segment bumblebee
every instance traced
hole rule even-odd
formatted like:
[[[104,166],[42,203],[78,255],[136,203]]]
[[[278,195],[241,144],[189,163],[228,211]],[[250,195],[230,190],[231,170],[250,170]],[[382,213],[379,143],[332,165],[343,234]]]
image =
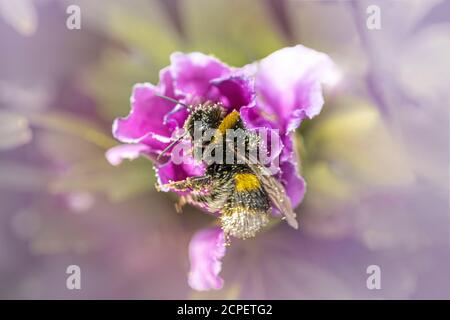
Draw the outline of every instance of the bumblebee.
[[[252,157],[248,151],[252,148],[258,148],[259,137],[245,128],[243,121],[240,119],[239,112],[235,110],[227,114],[224,106],[219,103],[206,103],[193,106],[186,106],[190,113],[183,126],[186,133],[173,142],[158,156],[158,160],[163,156],[179,141],[187,136],[194,142],[195,128],[204,131],[212,129],[215,133],[211,140],[202,142],[199,148],[204,152],[220,152],[224,158],[227,144],[234,154],[234,161],[223,163],[208,163],[203,176],[190,177],[181,181],[172,181],[157,188],[168,190],[186,192],[176,206],[178,212],[187,203],[201,208],[218,216],[222,228],[227,238],[231,236],[242,239],[254,237],[257,233],[269,223],[269,218],[273,208],[279,210],[289,224],[297,230],[298,225],[288,197],[283,186],[274,176],[267,172],[265,167]],[[243,155],[237,151],[235,138],[227,139],[229,129],[236,130],[240,129],[245,132],[245,151]],[[161,97],[178,104],[182,104],[175,100],[161,95]]]

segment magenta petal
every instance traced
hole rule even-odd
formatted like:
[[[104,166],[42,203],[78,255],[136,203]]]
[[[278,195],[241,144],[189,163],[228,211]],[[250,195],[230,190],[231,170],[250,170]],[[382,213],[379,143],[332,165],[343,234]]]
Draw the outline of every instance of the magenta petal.
[[[281,172],[281,181],[286,189],[286,193],[290,199],[293,208],[297,207],[303,199],[304,195],[306,191],[306,184],[304,180],[300,175],[297,168],[297,164],[294,162],[285,162],[280,165]]]
[[[215,227],[216,228],[205,229],[196,233],[189,244],[189,254],[191,266],[188,278],[189,285],[194,289],[203,291],[213,289],[221,289],[223,285],[223,279],[218,276],[221,270],[222,263],[221,260],[224,256],[226,251],[224,234],[221,228]]]
[[[211,80],[223,77],[231,72],[231,68],[213,57],[197,52],[186,54],[177,52],[171,55],[171,65],[170,67],[175,86],[175,94],[177,94],[185,96],[187,100],[200,99],[203,101],[210,100],[215,100],[218,98],[218,94],[217,90],[212,90]]]
[[[150,154],[151,152],[150,148],[146,145],[140,144],[126,144],[122,145],[119,145],[111,148],[107,151],[105,155],[107,159],[110,164],[116,166],[120,164],[124,159],[133,160],[137,158],[143,154]]]
[[[298,127],[302,119],[306,118],[311,118],[320,113],[324,101],[322,96],[321,83],[330,78],[335,68],[330,58],[325,54],[313,50],[300,45],[295,46],[282,49],[275,52],[260,61],[256,75],[256,91],[258,95],[257,108],[260,115],[269,114],[275,118],[271,122],[277,124],[277,126],[283,133],[291,131]]]
[[[129,143],[141,142],[149,145],[156,149],[160,149],[170,142],[171,133],[167,127],[163,125],[162,121],[165,114],[170,111],[172,107],[169,102],[163,100],[155,95],[157,88],[150,84],[139,84],[134,87],[131,99],[131,111],[128,117],[116,119],[113,126],[113,133],[116,138],[122,142]]]
[[[140,143],[148,145],[154,150],[163,150],[171,141],[172,132],[177,128],[182,126],[187,116],[185,112],[178,113],[169,119],[171,121],[164,121],[165,117],[174,107],[174,103],[163,99],[156,94],[173,95],[172,81],[168,69],[163,69],[160,75],[161,81],[159,88],[149,83],[140,84],[134,85],[131,101],[131,113],[125,118],[116,119],[113,125],[113,135],[120,141],[126,143]]]
[[[254,103],[250,105],[242,107],[240,110],[240,115],[244,123],[247,128],[266,128],[279,129],[279,127],[276,123],[276,118],[274,115],[273,117],[268,114],[263,113],[259,108],[258,109]]]
[[[182,127],[184,123],[188,116],[188,112],[186,108],[179,104],[171,103],[171,107],[169,112],[164,115],[163,120],[163,124],[168,126],[169,130],[174,130]],[[179,101],[183,103],[184,101],[183,96],[175,95],[174,81],[173,80],[170,68],[170,66],[161,70],[159,75],[160,81],[158,85],[160,89],[160,93],[166,96],[174,99]]]
[[[220,94],[222,102],[227,106],[233,109],[239,110],[242,106],[247,106],[252,103],[255,97],[254,84],[253,79],[244,76],[238,75],[232,75],[232,76],[216,79],[211,82],[214,86],[218,88]]]
[[[294,143],[293,139],[295,139],[295,135],[292,133],[288,133],[281,137],[281,139],[283,143],[283,150],[282,150],[280,162],[291,161],[289,160],[293,158],[291,157],[295,157],[294,147]]]

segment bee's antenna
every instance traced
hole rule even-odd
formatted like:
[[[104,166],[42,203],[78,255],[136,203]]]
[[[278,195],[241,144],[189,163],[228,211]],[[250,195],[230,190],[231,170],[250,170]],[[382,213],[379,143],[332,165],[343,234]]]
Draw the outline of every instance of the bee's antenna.
[[[181,140],[186,136],[188,132],[186,130],[186,132],[175,140],[170,143],[158,156],[157,158],[157,162],[164,154],[166,154],[168,150]]]
[[[167,96],[158,94],[154,94],[157,96],[163,99],[170,101],[174,103],[179,104],[185,107],[190,110],[190,107],[188,105],[177,100]]]

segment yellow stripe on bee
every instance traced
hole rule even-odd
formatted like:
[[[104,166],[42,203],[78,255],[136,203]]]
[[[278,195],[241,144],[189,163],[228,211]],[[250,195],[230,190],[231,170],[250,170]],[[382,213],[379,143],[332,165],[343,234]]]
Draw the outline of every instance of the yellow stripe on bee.
[[[218,130],[222,135],[225,134],[227,129],[231,129],[235,126],[239,119],[239,112],[235,110],[234,111],[230,113],[223,119],[218,128]]]
[[[248,191],[258,189],[261,185],[259,180],[256,176],[256,175],[249,173],[239,173],[234,176],[236,189],[238,191]]]

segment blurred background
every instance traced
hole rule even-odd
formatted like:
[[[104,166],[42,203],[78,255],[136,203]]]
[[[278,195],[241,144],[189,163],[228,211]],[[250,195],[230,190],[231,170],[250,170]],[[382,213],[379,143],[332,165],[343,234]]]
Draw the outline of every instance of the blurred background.
[[[48,299],[143,298],[305,299],[360,298],[389,299],[450,298],[449,144],[450,1],[436,0],[335,1],[329,0],[83,0],[0,0],[0,298]],[[187,285],[189,239],[196,231],[211,224],[213,218],[189,207],[180,215],[174,211],[175,196],[156,192],[152,164],[144,158],[114,168],[105,161],[104,151],[118,143],[110,136],[113,118],[128,115],[131,86],[138,82],[157,82],[159,69],[169,64],[169,55],[175,51],[199,51],[214,55],[230,65],[239,66],[262,58],[279,48],[299,43],[330,55],[342,72],[341,82],[324,92],[326,103],[321,116],[303,124],[296,137],[302,158],[301,171],[308,184],[307,196],[298,209],[300,228],[297,232],[282,223],[250,240],[234,241],[223,261],[224,288],[220,291],[194,292]],[[66,267],[73,264],[81,266],[82,290],[66,290]],[[81,30],[66,29],[67,7],[73,3],[81,7]],[[366,8],[373,3],[381,8],[381,30],[368,30]],[[378,265],[381,269],[381,290],[367,290],[367,266]]]

